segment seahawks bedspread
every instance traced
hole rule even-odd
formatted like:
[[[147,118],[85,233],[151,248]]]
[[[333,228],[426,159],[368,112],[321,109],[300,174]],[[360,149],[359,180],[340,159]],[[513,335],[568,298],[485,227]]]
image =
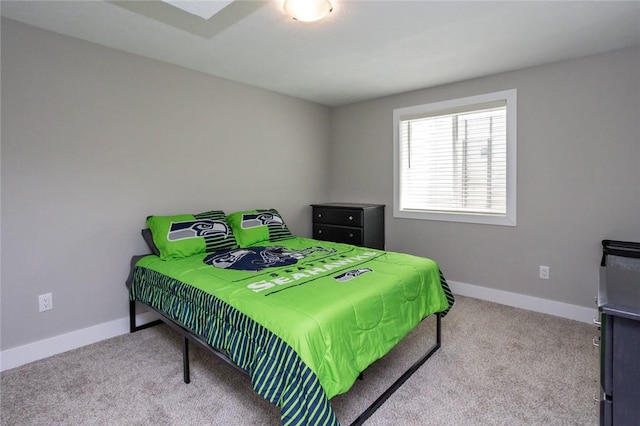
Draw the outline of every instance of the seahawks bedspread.
[[[241,368],[248,372],[256,392],[281,408],[282,424],[339,424],[328,400],[348,390],[362,371],[384,355],[425,317],[436,312],[447,312],[454,300],[435,261],[409,255],[301,238],[278,241],[277,246],[239,248],[166,261],[152,254],[143,258],[135,265],[130,297],[152,306],[206,340],[213,347],[224,352]]]

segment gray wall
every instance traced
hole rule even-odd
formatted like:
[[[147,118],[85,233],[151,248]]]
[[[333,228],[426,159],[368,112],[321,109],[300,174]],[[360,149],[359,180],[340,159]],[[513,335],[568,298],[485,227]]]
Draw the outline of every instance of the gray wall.
[[[331,196],[332,201],[378,202],[386,204],[387,249],[431,257],[437,260],[450,280],[493,288],[592,308],[597,287],[601,239],[640,240],[640,46],[612,52],[379,99],[335,108],[332,113]],[[517,227],[509,227],[401,219],[392,218],[392,109],[512,88],[518,89],[518,142]],[[550,265],[550,281],[538,280],[538,265]]]
[[[148,214],[194,213],[210,209],[223,209],[229,213],[240,208],[277,207],[296,234],[311,235],[308,204],[329,199],[328,165],[330,140],[330,110],[325,107],[188,70],[2,19],[2,207],[1,346],[2,350],[127,316],[127,293],[124,285],[131,255],[148,252],[139,233]],[[54,310],[38,313],[37,294],[53,292]]]
[[[450,280],[490,287],[590,307],[595,293],[601,238],[640,240],[640,47],[330,109],[2,19],[2,142],[1,171],[2,261],[1,316],[2,350],[127,316],[125,281],[130,255],[147,251],[139,234],[146,215],[197,212],[214,208],[227,210],[274,206],[282,212],[294,233],[310,235],[309,203],[329,200],[387,203],[387,248],[436,258]],[[511,88],[518,88],[518,227],[513,227],[392,219],[392,109]],[[54,311],[37,313],[37,294],[54,292]],[[551,265],[551,280],[543,281],[536,278],[539,264]]]

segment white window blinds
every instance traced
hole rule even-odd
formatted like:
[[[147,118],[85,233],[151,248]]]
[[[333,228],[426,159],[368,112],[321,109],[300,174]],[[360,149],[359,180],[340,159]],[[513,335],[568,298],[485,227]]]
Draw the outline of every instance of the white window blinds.
[[[396,163],[395,210],[397,217],[410,217],[413,212],[438,214],[495,217],[510,217],[508,223],[485,221],[479,222],[511,225],[515,224],[515,163],[515,137],[515,133],[508,133],[509,122],[508,114],[515,114],[515,110],[509,110],[507,100],[490,96],[480,99],[473,97],[474,103],[457,102],[462,100],[403,109],[394,111],[396,122],[396,133],[395,159]],[[474,219],[441,219],[448,220],[478,222]]]
[[[402,120],[400,124],[401,180],[403,187],[401,198],[401,208],[413,210],[462,211],[471,213],[506,214],[506,105],[502,107],[407,120]]]

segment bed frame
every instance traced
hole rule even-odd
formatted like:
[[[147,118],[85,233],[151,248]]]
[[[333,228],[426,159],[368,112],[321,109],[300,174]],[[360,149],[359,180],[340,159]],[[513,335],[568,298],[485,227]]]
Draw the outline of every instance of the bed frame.
[[[200,337],[193,333],[178,322],[165,316],[162,312],[143,302],[138,302],[160,315],[161,319],[137,326],[136,321],[136,301],[130,300],[129,308],[130,322],[130,333],[131,333],[164,323],[183,337],[183,374],[185,383],[190,383],[189,359],[189,341],[196,344],[225,362],[241,373],[248,375],[246,371],[242,369],[230,360],[226,353],[216,349],[211,346]],[[423,356],[419,359],[410,367],[386,390],[350,424],[352,426],[362,425],[382,404],[440,348],[441,344],[441,313],[436,313],[436,342],[430,347],[426,351]],[[362,379],[362,372],[359,378]]]

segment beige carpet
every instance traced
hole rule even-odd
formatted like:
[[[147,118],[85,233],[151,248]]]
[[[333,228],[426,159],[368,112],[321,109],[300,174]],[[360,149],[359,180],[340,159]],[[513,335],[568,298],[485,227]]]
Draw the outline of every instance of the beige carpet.
[[[593,400],[597,391],[598,357],[591,341],[596,332],[590,325],[459,296],[456,306],[443,321],[443,347],[412,376],[365,424],[374,425],[597,425],[597,408]],[[193,346],[191,354],[192,383],[187,385],[182,382],[181,341],[168,327],[161,326],[111,339],[3,372],[0,383],[0,424],[8,425],[279,425],[279,411],[252,391],[248,378]],[[435,321],[426,320],[388,355],[370,367],[350,391],[333,399],[332,403],[342,424],[350,423],[415,360],[432,339]]]

